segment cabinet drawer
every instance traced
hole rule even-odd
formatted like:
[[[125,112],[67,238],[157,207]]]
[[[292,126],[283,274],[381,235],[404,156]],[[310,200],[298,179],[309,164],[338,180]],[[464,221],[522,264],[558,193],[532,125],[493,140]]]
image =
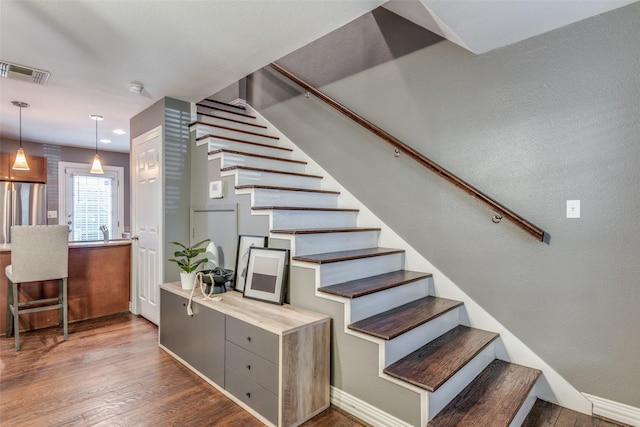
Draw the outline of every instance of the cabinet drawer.
[[[278,401],[277,396],[228,366],[225,366],[225,389],[244,403],[252,408],[274,424],[278,425]]]
[[[225,357],[226,365],[275,394],[278,394],[278,365],[271,362],[228,341],[225,346]]]
[[[241,347],[267,359],[274,363],[278,364],[278,335],[264,330],[227,315],[226,324],[226,339]]]

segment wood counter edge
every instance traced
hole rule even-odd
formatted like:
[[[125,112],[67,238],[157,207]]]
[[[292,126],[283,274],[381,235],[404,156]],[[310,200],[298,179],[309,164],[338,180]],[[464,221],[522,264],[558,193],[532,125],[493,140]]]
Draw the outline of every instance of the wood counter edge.
[[[205,300],[200,289],[195,288],[193,301],[200,304],[259,327],[280,336],[288,335],[311,325],[322,324],[331,320],[330,316],[293,306],[288,304],[278,305],[246,298],[240,293],[235,291],[228,291],[222,294],[215,294],[222,297],[222,301]],[[188,299],[191,294],[191,289],[182,289],[180,282],[161,283],[160,288]]]
[[[114,240],[110,240],[107,244],[102,241],[81,241],[69,242],[69,249],[79,248],[108,247],[118,246],[131,245],[132,241],[129,239],[118,239]],[[11,243],[0,244],[0,252],[11,252]]]

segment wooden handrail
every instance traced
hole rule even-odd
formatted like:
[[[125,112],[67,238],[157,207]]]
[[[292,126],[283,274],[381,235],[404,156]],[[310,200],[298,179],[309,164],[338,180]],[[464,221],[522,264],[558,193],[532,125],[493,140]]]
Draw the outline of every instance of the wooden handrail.
[[[490,207],[499,216],[493,218],[506,218],[540,241],[544,240],[545,232],[531,223],[502,205],[428,158],[372,123],[360,116],[276,63],[271,63],[271,67],[301,87],[306,91],[320,99],[352,120],[392,145],[399,151],[403,152],[419,163]]]

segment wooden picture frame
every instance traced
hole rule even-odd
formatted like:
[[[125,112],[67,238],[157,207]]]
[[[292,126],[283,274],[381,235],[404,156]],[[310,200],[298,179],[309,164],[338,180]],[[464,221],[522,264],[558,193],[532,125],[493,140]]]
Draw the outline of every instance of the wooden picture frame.
[[[252,247],[267,247],[267,236],[255,235],[239,235],[238,239],[235,270],[234,275],[233,289],[240,292],[244,291],[247,270],[249,258],[249,249]]]
[[[249,298],[281,305],[283,304],[288,277],[289,259],[289,250],[285,249],[267,248],[251,247],[249,250],[249,260],[243,296]]]

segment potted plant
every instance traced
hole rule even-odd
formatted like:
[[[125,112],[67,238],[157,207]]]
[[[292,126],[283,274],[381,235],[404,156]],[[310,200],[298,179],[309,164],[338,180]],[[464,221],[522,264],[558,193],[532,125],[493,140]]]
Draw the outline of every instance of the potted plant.
[[[208,258],[203,258],[195,259],[200,255],[204,253],[207,248],[202,246],[210,241],[210,239],[206,239],[191,246],[187,246],[179,242],[171,242],[171,244],[176,245],[182,249],[174,252],[174,258],[169,259],[169,261],[177,263],[179,267],[182,271],[180,273],[182,288],[185,289],[192,289],[197,268],[202,264],[208,262]]]

